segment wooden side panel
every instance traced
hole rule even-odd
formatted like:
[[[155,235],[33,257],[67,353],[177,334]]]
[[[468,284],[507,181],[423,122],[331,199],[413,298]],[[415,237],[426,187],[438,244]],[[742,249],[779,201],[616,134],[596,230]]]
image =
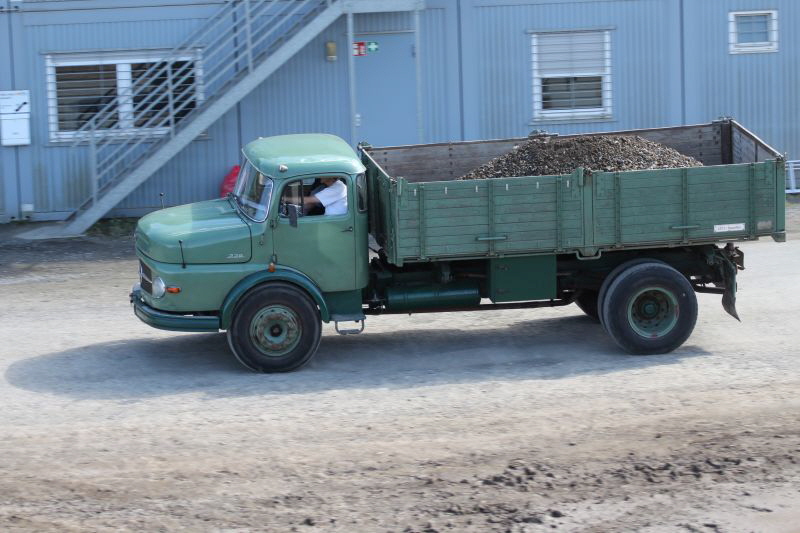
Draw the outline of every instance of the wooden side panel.
[[[655,246],[675,246],[755,238],[783,232],[784,224],[782,176],[784,163],[771,148],[733,121],[696,126],[620,132],[616,134],[635,134],[675,148],[714,166],[587,174],[579,169],[571,175],[512,177],[490,180],[459,181],[451,179],[510,149],[525,139],[396,147],[376,149],[364,156],[369,178],[371,230],[393,264],[451,258],[474,258],[569,253],[593,256],[603,250]],[[748,164],[719,164],[732,159]]]
[[[631,131],[630,134],[637,135],[648,140],[659,143],[672,148],[685,155],[695,158],[706,166],[723,164],[722,137],[722,132],[719,124],[710,124],[706,125],[692,126],[674,128],[666,128],[654,130]]]
[[[756,151],[757,145],[755,141],[749,137],[745,135],[738,129],[734,129],[732,133],[733,151],[733,163],[742,163],[754,161],[756,160]]]
[[[396,182],[379,166],[374,161],[368,154],[362,152],[362,161],[366,168],[368,196],[369,232],[375,239],[378,244],[390,253],[396,252],[396,234],[397,228],[393,218],[396,214],[396,210],[393,205],[396,200]],[[393,254],[389,257],[394,259]]]
[[[594,207],[595,223],[594,228],[596,244],[607,245],[619,245],[637,242],[659,241],[680,238],[681,232],[670,228],[681,224],[682,214],[681,170],[665,170],[594,174],[594,182],[596,186]]]
[[[780,225],[775,203],[776,163],[772,161],[766,163],[618,173],[595,174],[594,207],[594,235],[596,244],[619,247],[656,243],[690,243],[754,237],[758,235],[769,235]]]
[[[761,162],[781,158],[781,154],[768,145],[754,134],[735,121],[731,121],[731,130],[733,159],[732,163],[740,163]]]
[[[489,208],[487,179],[476,182],[465,182],[408,183],[403,180],[403,192],[398,205],[398,217],[399,255],[405,260],[424,260],[436,257],[483,256],[489,252],[489,241],[478,239],[489,235],[488,212]]]
[[[448,257],[479,256],[491,256],[559,251],[584,246],[584,237],[582,188],[577,174],[570,175],[445,182],[411,183],[401,180],[402,193],[398,205],[398,253],[403,262]]]

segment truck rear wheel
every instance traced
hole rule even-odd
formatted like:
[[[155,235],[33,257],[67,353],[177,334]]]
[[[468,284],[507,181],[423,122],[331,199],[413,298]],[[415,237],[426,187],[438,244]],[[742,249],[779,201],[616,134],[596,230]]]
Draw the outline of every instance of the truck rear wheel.
[[[630,353],[642,355],[667,353],[677,348],[692,334],[697,318],[697,300],[692,286],[682,274],[670,266],[660,262],[644,262],[632,266],[621,272],[608,286],[602,306],[603,323],[605,328],[619,346]]]
[[[315,353],[321,339],[321,323],[317,307],[304,291],[286,283],[271,283],[255,289],[246,295],[236,308],[231,325],[227,333],[229,345],[237,360],[249,369],[259,372],[285,372],[297,369],[307,363]]]
[[[636,265],[647,263],[667,264],[659,260],[643,258],[639,258],[630,260],[619,265],[610,272],[605,278],[599,290],[597,301],[598,315],[597,315],[601,325],[605,326],[604,321],[603,308],[605,297],[609,287],[618,276],[619,274]]]

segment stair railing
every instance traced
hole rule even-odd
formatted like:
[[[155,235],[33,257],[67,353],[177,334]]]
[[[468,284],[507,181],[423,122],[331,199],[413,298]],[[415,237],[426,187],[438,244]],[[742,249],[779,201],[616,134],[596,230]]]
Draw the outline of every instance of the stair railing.
[[[312,18],[338,0],[230,0],[179,45],[154,61],[131,81],[129,90],[122,93],[98,111],[74,133],[73,149],[83,151],[78,145],[88,145],[88,165],[91,195],[77,208],[76,213],[96,203],[102,193],[116,183],[201,112],[231,85],[250,73],[286,40],[300,31]],[[120,101],[130,104],[127,112],[121,111]],[[116,125],[111,128],[98,127],[110,121]],[[174,66],[186,60],[188,65],[179,68]]]

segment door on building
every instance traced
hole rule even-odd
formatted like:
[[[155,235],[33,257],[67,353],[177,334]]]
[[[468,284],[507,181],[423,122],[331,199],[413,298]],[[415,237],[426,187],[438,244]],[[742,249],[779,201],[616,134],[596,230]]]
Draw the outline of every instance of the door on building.
[[[420,143],[417,124],[417,95],[416,62],[414,46],[415,36],[413,32],[381,33],[356,34],[353,49],[357,84],[356,125],[357,142],[366,141],[375,146],[385,146]]]

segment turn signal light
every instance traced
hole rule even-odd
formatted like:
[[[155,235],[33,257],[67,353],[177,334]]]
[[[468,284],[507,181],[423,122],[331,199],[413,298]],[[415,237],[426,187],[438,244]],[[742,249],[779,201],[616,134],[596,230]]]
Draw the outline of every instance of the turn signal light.
[[[166,290],[167,293],[177,294],[181,292],[181,289],[178,287],[167,287]]]
[[[276,268],[275,264],[274,262],[270,262],[267,269],[270,273],[275,272]]]

